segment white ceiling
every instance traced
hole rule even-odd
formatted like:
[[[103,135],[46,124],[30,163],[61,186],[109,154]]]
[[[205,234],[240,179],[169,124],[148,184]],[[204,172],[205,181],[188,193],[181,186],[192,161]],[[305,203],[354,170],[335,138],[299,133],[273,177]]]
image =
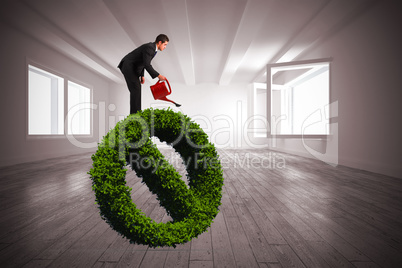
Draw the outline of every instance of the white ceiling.
[[[116,66],[124,55],[143,43],[153,41],[159,33],[166,33],[170,39],[167,49],[157,55],[152,62],[154,68],[173,82],[191,85],[202,83],[217,83],[221,85],[240,83],[264,82],[265,64],[294,60],[304,52],[314,47],[335,32],[348,24],[360,14],[377,1],[373,0],[102,0],[14,0],[3,3],[0,13],[2,21],[28,34],[114,82],[123,83],[123,78]]]

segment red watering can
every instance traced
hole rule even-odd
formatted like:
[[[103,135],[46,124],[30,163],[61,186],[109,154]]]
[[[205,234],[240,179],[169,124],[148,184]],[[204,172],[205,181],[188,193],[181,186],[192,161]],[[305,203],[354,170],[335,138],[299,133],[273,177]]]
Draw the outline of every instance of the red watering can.
[[[180,107],[181,105],[176,103],[173,101],[166,98],[166,96],[171,94],[171,88],[169,83],[166,79],[166,81],[169,87],[169,90],[166,86],[166,83],[165,83],[160,80],[154,85],[150,86],[151,90],[152,93],[155,100],[162,100],[171,102],[175,104],[177,106],[175,107]]]

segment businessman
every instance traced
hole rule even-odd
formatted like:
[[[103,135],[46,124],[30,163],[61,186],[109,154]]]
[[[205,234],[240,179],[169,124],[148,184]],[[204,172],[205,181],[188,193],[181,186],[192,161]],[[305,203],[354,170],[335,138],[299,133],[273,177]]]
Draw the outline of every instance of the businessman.
[[[165,81],[166,77],[158,73],[151,65],[151,61],[156,54],[158,50],[163,51],[166,47],[170,39],[165,34],[161,34],[156,37],[155,42],[146,43],[142,45],[126,55],[121,61],[118,66],[125,78],[128,88],[130,92],[130,114],[133,114],[141,110],[141,84],[144,84],[145,80],[144,75],[144,69],[148,72],[152,78],[157,78],[158,76],[159,80]]]

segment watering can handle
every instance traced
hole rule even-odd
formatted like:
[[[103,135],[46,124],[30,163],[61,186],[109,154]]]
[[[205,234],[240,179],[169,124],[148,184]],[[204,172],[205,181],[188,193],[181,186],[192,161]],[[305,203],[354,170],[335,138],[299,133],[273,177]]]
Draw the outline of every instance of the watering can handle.
[[[169,93],[170,95],[172,91],[171,90],[170,84],[169,83],[167,79],[165,80],[167,83],[169,88],[168,91],[169,89]],[[161,82],[160,80],[159,82]]]

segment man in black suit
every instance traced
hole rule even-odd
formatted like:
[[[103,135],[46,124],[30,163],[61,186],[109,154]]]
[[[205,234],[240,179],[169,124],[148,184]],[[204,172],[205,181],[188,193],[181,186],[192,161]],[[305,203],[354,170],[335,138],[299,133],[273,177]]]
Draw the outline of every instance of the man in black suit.
[[[144,84],[145,80],[144,75],[144,70],[148,70],[147,71],[153,79],[157,77],[164,82],[167,78],[154,70],[151,64],[151,61],[156,54],[158,50],[163,51],[168,43],[169,39],[165,34],[161,34],[156,37],[155,42],[146,43],[137,48],[125,56],[121,61],[118,66],[125,78],[128,88],[130,92],[130,114],[133,114],[140,110],[141,110],[141,84]]]

